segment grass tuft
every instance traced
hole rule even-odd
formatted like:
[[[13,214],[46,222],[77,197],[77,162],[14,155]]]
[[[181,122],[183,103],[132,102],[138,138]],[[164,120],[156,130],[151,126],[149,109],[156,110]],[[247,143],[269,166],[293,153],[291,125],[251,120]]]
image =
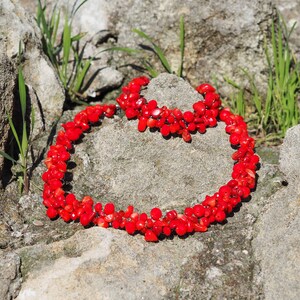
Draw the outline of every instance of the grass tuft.
[[[289,31],[284,21],[279,15],[277,24],[273,21],[271,27],[271,47],[268,46],[265,38],[264,50],[268,68],[268,75],[267,90],[264,96],[258,90],[254,76],[249,73],[250,72],[242,68],[242,72],[248,81],[249,88],[240,86],[231,80],[225,77],[224,80],[238,91],[230,98],[230,103],[233,110],[237,113],[241,114],[249,123],[250,130],[254,131],[258,137],[259,143],[278,144],[285,135],[287,129],[300,123],[300,110],[298,105],[298,101],[300,88],[300,64],[295,57],[289,45],[289,39],[296,25],[295,23]],[[247,100],[246,94],[250,95]]]
[[[81,100],[86,100],[87,96],[85,96],[86,88],[82,85],[94,58],[84,58],[84,46],[79,53],[79,42],[85,34],[83,32],[72,36],[72,25],[73,19],[81,6],[85,4],[88,0],[84,0],[80,2],[77,0],[74,3],[70,14],[65,13],[63,31],[59,36],[58,30],[61,20],[60,12],[55,5],[48,19],[47,18],[47,8],[46,3],[43,7],[41,0],[38,0],[38,4],[36,17],[36,21],[41,31],[44,51],[46,53],[57,72],[67,94],[69,99],[73,102],[81,104],[85,104],[87,103]]]

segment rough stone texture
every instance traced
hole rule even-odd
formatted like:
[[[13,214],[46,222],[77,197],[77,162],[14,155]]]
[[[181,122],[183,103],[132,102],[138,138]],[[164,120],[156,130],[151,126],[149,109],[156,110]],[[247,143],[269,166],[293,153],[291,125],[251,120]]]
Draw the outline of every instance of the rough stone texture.
[[[18,247],[17,253],[21,258],[21,271],[23,283],[18,299],[95,299],[240,299],[293,299],[298,287],[296,279],[299,248],[297,244],[297,218],[290,214],[285,219],[287,208],[281,196],[292,199],[296,184],[292,185],[292,179],[287,178],[290,184],[286,187],[282,186],[283,176],[279,173],[276,165],[263,160],[259,175],[257,189],[250,202],[245,202],[231,214],[226,224],[213,226],[205,233],[194,234],[183,239],[176,236],[162,240],[157,244],[146,243],[141,235],[131,236],[124,232],[111,229],[92,228],[74,233],[80,228],[79,224],[64,224],[61,220],[50,222],[44,215],[38,194],[20,198],[18,208],[26,220],[27,227],[22,231],[12,223],[8,223],[14,234],[20,233],[22,240],[15,240]],[[78,195],[90,194],[103,201],[115,201],[119,209],[132,202],[142,211],[159,204],[163,209],[176,208],[180,210],[187,204],[202,200],[205,194],[213,192],[229,178],[232,164],[229,158],[232,151],[228,144],[228,138],[220,124],[203,135],[195,135],[191,144],[186,144],[179,138],[164,140],[158,132],[137,133],[135,121],[125,122],[116,117],[106,121],[98,128],[94,128],[83,138],[84,142],[76,145],[73,159],[78,166],[70,164],[73,174],[72,189]],[[147,94],[150,98],[162,82],[167,83],[165,92],[167,99],[178,99],[178,108],[186,104],[188,108],[198,97],[186,83],[169,75],[162,75],[150,83]],[[296,155],[297,145],[291,142],[299,137],[289,132],[286,146]],[[286,220],[290,221],[292,232],[284,230]],[[40,165],[35,171],[40,175],[44,168]],[[69,112],[63,117],[69,120],[74,112]],[[281,164],[288,160],[281,156]],[[6,210],[8,216],[14,212]],[[292,234],[293,239],[288,238],[288,233]],[[20,245],[34,245],[21,248]],[[161,106],[165,102],[159,98]]]
[[[165,209],[173,207],[180,207],[201,201],[207,193],[214,193],[219,187],[230,179],[232,164],[231,155],[234,151],[230,146],[227,135],[224,128],[224,124],[220,123],[216,128],[208,129],[206,134],[202,135],[198,134],[194,135],[192,144],[186,143],[180,138],[164,139],[159,132],[152,133],[148,130],[143,133],[137,132],[137,121],[129,121],[115,118],[114,120],[105,120],[104,125],[86,136],[83,143],[76,146],[76,154],[73,159],[77,166],[74,170],[74,185],[73,190],[79,195],[83,196],[92,193],[98,199],[105,201],[115,201],[120,207],[125,209],[131,203],[139,209],[148,211],[153,207],[157,205]],[[181,109],[192,109],[192,104],[199,100],[199,94],[192,89],[185,81],[173,75],[163,74],[151,81],[145,94],[147,99],[158,99],[161,106],[174,104]]]
[[[86,33],[80,43],[81,48],[84,44],[84,58],[93,57],[97,58],[92,63],[87,75],[84,85],[87,89],[86,94],[91,97],[95,97],[120,86],[124,78],[123,74],[110,65],[110,61],[113,53],[108,51],[103,52],[102,44],[114,36],[108,31],[109,25],[109,16],[107,13],[107,8],[111,3],[101,0],[89,0],[79,9],[73,20],[72,27],[72,33],[74,35],[80,32]],[[62,16],[61,20],[63,20],[63,15],[65,11],[71,12],[73,5],[75,1],[64,0],[54,1],[47,1],[47,12],[50,13],[55,5],[61,12]],[[21,4],[34,15],[36,12],[36,1],[20,0]],[[63,31],[63,21],[60,22],[59,33]],[[76,3],[79,4],[80,0]]]
[[[174,75],[170,75],[167,73],[162,73],[156,78],[152,79],[151,84],[148,85],[144,93],[144,97],[149,100],[153,99],[157,100],[158,103],[162,103],[167,106],[171,108],[179,107],[183,111],[193,111],[192,105],[197,101],[204,99],[194,88],[193,89],[187,81],[180,79]]]
[[[12,0],[3,0],[0,4],[0,36],[1,44],[0,48],[1,56],[0,72],[1,80],[1,91],[0,118],[1,122],[0,131],[1,140],[0,145],[1,150],[7,151],[8,130],[9,126],[5,123],[7,119],[4,106],[12,116],[16,127],[20,130],[20,113],[17,84],[17,63],[19,47],[19,42],[23,44],[24,54],[23,71],[27,88],[27,94],[28,124],[30,124],[29,118],[31,107],[34,107],[36,120],[33,136],[34,138],[45,129],[49,129],[61,114],[65,97],[64,92],[53,69],[43,53],[39,31],[33,20],[20,5],[18,1]],[[0,171],[2,168],[2,158],[1,156],[0,167]]]
[[[77,232],[72,238],[49,245],[43,245],[23,248],[19,252],[22,258],[22,271],[27,278],[17,299],[81,299],[116,299],[120,298],[131,299],[160,299],[167,296],[170,291],[176,287],[180,280],[180,266],[186,263],[190,258],[203,250],[203,243],[193,238],[188,244],[183,240],[171,240],[155,245],[148,244],[139,237],[132,238],[125,233],[97,228],[93,228],[86,231]]]
[[[204,81],[211,81],[215,78],[224,83],[223,76],[235,79],[240,83],[244,80],[240,68],[248,69],[251,74],[255,74],[259,86],[264,85],[266,63],[263,48],[263,40],[270,24],[273,13],[271,1],[257,0],[238,1],[232,0],[212,1],[208,4],[206,0],[196,1],[178,1],[162,0],[149,1],[91,0],[82,6],[74,21],[74,27],[88,32],[87,40],[91,37],[92,44],[97,46],[98,50],[94,47],[88,47],[95,52],[88,51],[87,54],[93,55],[103,49],[108,48],[117,43],[118,46],[137,48],[139,43],[148,44],[144,40],[139,38],[132,32],[132,28],[139,28],[151,36],[161,47],[165,52],[175,71],[178,67],[180,59],[179,40],[179,16],[184,14],[186,32],[184,74],[190,82],[194,85]],[[116,64],[122,72],[133,74],[124,67],[131,63],[139,64],[137,57],[131,57],[121,52],[115,52],[114,59]],[[105,65],[112,54],[106,52],[98,56]],[[220,91],[228,96],[230,90],[229,85],[220,85]],[[21,0],[24,6],[31,7],[34,13],[32,1]],[[60,7],[66,7],[67,0],[58,1]],[[57,1],[47,1],[50,6]],[[158,59],[152,61],[158,67]],[[97,87],[95,83],[90,92]]]
[[[123,46],[136,47],[139,43],[148,44],[144,40],[139,38],[132,32],[132,28],[139,28],[151,36],[162,48],[171,62],[173,69],[177,70],[179,63],[179,16],[184,14],[186,33],[185,42],[186,46],[185,53],[184,74],[193,85],[206,81],[211,81],[216,77],[220,83],[224,82],[223,76],[236,79],[241,83],[242,74],[240,68],[248,69],[250,73],[255,75],[259,85],[263,85],[264,79],[265,59],[262,44],[272,17],[272,8],[271,1],[256,0],[238,1],[233,0],[227,1],[212,1],[208,2],[204,0],[198,1],[171,1],[167,0],[161,1],[116,1],[110,1],[109,11],[112,24],[116,27],[118,34],[118,44]],[[220,85],[220,91],[228,95],[228,85]],[[126,55],[127,62],[138,62]],[[115,58],[122,55],[118,53]]]
[[[121,299],[198,299],[215,297],[219,299],[227,297],[231,299],[253,299],[253,291],[249,289],[251,285],[250,256],[248,251],[249,241],[242,233],[236,239],[230,231],[222,230],[213,237],[209,233],[204,236],[191,237],[186,240],[177,238],[166,240],[158,244],[151,244],[144,242],[141,236],[132,237],[123,232],[98,228],[93,228],[88,230],[78,232],[70,239],[47,245],[39,245],[22,248],[18,252],[22,259],[22,272],[25,282],[17,299],[69,299]],[[222,242],[216,238],[226,235],[228,242],[222,237]]]
[[[265,299],[299,299],[300,289],[299,281],[300,271],[300,240],[299,236],[300,220],[300,188],[299,184],[300,176],[299,156],[300,142],[300,124],[288,130],[281,149],[280,156],[280,170],[285,174],[288,185],[279,191],[270,198],[267,206],[259,221],[256,225],[257,235],[253,242],[255,257],[260,263],[261,267],[261,271],[259,275],[263,284]]]
[[[16,0],[5,0],[1,2],[1,37],[4,43],[2,46],[9,59],[14,63],[18,55],[19,45],[19,41],[23,42],[25,60],[23,70],[26,84],[31,91],[35,94],[37,99],[30,99],[32,102],[39,101],[35,103],[37,116],[40,122],[44,121],[48,127],[51,123],[58,118],[61,114],[64,101],[64,92],[53,69],[43,53],[41,42],[41,36],[33,18],[29,16]],[[36,124],[39,129],[42,127],[42,124]],[[39,105],[42,112],[38,109]]]
[[[291,28],[296,21],[296,26],[290,38],[290,45],[293,49],[298,58],[299,61],[300,57],[300,41],[299,43],[300,28],[299,23],[300,25],[300,2],[299,0],[295,1],[291,0],[273,0],[276,5],[276,6],[283,17],[286,23],[288,28]]]
[[[0,251],[0,299],[7,300],[14,299],[18,295],[21,285],[22,280],[20,270],[20,258],[17,254],[13,253],[3,254]]]
[[[3,50],[3,43],[0,43],[0,149],[6,151],[7,151],[7,142],[9,135],[9,125],[6,117],[5,117],[7,113],[12,114],[13,109],[15,100],[15,96],[14,92],[16,81],[15,75],[15,71],[11,63],[8,58],[5,54]],[[2,173],[4,165],[4,159],[0,154],[0,178],[2,178]],[[0,187],[1,185],[1,179],[0,181]]]

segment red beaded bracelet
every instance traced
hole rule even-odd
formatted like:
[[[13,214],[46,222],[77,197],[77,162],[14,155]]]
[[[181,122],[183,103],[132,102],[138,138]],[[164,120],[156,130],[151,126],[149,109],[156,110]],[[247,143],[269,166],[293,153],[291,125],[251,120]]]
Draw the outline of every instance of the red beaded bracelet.
[[[205,232],[211,223],[223,222],[237,204],[250,195],[251,190],[255,188],[256,180],[256,170],[259,158],[254,152],[255,140],[248,135],[247,126],[242,117],[231,113],[229,109],[221,107],[221,99],[210,84],[201,84],[196,89],[205,99],[194,103],[192,111],[183,112],[177,108],[171,110],[165,106],[159,107],[155,100],[148,101],[141,96],[141,90],[150,83],[147,77],[139,77],[130,81],[128,85],[122,88],[122,93],[116,100],[128,119],[138,119],[138,130],[142,132],[148,128],[157,128],[164,137],[171,135],[181,136],[185,142],[191,142],[191,134],[198,132],[204,134],[207,127],[215,127],[218,121],[223,121],[226,125],[225,131],[230,135],[229,141],[237,150],[233,153],[232,158],[235,162],[233,167],[232,178],[228,183],[220,187],[218,191],[211,196],[207,195],[202,203],[187,208],[180,214],[175,210],[168,211],[163,217],[161,209],[156,207],[150,211],[150,215],[136,212],[133,206],[129,205],[126,210],[116,211],[114,203],[106,203],[103,208],[102,203],[95,203],[90,196],[85,196],[80,202],[73,193],[64,192],[64,177],[67,170],[67,162],[70,158],[70,151],[73,147],[73,143],[79,139],[83,133],[88,130],[93,123],[97,123],[102,116],[110,118],[114,116],[116,109],[116,105],[97,105],[87,107],[76,115],[73,120],[62,125],[63,129],[57,133],[56,143],[50,147],[45,160],[47,171],[41,176],[44,182],[43,203],[47,208],[46,214],[51,220],[60,217],[66,222],[72,221],[79,221],[83,226],[96,225],[107,228],[124,229],[130,234],[139,232],[144,235],[146,241],[156,242],[160,236],[168,236],[175,234],[181,236],[194,232]]]

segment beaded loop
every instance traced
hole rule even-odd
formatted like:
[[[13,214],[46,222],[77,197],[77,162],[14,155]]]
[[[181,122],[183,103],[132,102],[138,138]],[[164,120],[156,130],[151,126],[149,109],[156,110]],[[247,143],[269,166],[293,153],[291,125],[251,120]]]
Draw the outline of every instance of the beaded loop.
[[[205,232],[211,223],[223,222],[236,205],[249,196],[256,183],[256,171],[259,158],[254,152],[255,141],[248,134],[246,124],[241,116],[235,115],[227,108],[222,108],[220,97],[212,86],[206,83],[200,85],[195,89],[204,96],[204,101],[199,101],[193,104],[193,111],[187,111],[183,112],[177,108],[171,110],[165,106],[159,107],[156,100],[148,101],[140,95],[141,91],[150,82],[147,77],[142,76],[134,79],[126,86],[122,88],[122,93],[116,100],[128,119],[138,119],[138,130],[142,132],[148,128],[157,128],[164,137],[171,135],[181,136],[185,142],[190,142],[192,138],[191,134],[198,132],[204,135],[207,127],[216,127],[218,120],[226,123],[226,133],[230,134],[229,141],[237,150],[233,153],[232,158],[235,162],[233,167],[232,178],[215,193],[211,196],[207,195],[202,203],[186,208],[180,215],[176,210],[172,210],[163,215],[161,209],[156,207],[150,211],[150,215],[136,212],[133,206],[129,205],[126,210],[116,211],[114,203],[106,203],[103,208],[102,203],[95,203],[89,195],[79,201],[74,194],[65,192],[63,188],[65,174],[67,170],[67,162],[70,158],[70,151],[73,147],[74,142],[78,140],[84,132],[88,130],[93,123],[97,123],[101,117],[113,117],[116,111],[116,105],[97,105],[87,107],[76,115],[73,120],[62,125],[63,129],[57,133],[56,143],[50,147],[45,160],[47,171],[41,176],[44,182],[43,203],[47,208],[46,214],[51,220],[60,217],[66,222],[72,221],[79,221],[83,226],[96,225],[107,228],[124,229],[130,234],[139,232],[145,236],[145,241],[156,242],[160,236],[168,236],[175,234],[182,236],[194,232]]]

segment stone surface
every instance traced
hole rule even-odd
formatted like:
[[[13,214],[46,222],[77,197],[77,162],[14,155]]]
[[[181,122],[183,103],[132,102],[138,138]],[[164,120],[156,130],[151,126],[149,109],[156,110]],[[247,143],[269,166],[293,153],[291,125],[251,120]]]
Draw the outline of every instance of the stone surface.
[[[32,138],[35,137],[45,129],[49,130],[53,124],[61,115],[65,97],[64,92],[53,69],[48,60],[43,53],[40,34],[35,22],[20,5],[18,1],[12,0],[3,0],[0,4],[0,36],[1,44],[0,48],[1,58],[0,70],[1,82],[0,93],[1,93],[0,116],[0,134],[1,138],[0,145],[1,150],[8,151],[8,132],[7,117],[4,108],[5,107],[14,120],[15,127],[20,131],[21,123],[19,98],[17,83],[17,66],[19,46],[20,41],[24,50],[23,72],[27,89],[27,124],[30,124],[30,111],[33,106],[35,110],[35,126]],[[2,156],[0,162],[0,170],[2,170]]]
[[[2,42],[0,45],[0,150],[7,152],[8,148],[7,141],[9,137],[9,125],[6,116],[7,113],[11,115],[15,104],[15,90],[16,80],[15,71],[13,66],[9,60],[9,58],[5,55]],[[0,154],[0,177],[2,180],[4,165],[4,159]],[[0,179],[0,188],[3,181]]]
[[[291,206],[281,199],[291,199],[296,187],[295,176],[280,174],[272,156],[262,162],[257,188],[250,202],[246,202],[236,209],[224,225],[211,226],[208,232],[194,234],[183,239],[176,236],[162,240],[157,244],[146,243],[141,235],[129,236],[126,232],[96,228],[81,230],[79,224],[65,224],[60,220],[52,222],[45,217],[38,195],[23,196],[18,203],[18,210],[24,217],[27,227],[21,232],[15,224],[9,223],[15,235],[19,232],[23,239],[15,243],[18,247],[17,253],[21,258],[21,271],[23,283],[18,299],[73,299],[77,297],[81,299],[99,298],[104,299],[258,299],[297,299],[298,246],[297,217],[293,201]],[[136,206],[145,210],[157,204],[166,209],[176,207],[180,209],[195,198],[190,194],[194,189],[198,196],[197,200],[202,200],[202,194],[211,193],[217,180],[226,180],[226,173],[230,167],[222,168],[228,158],[223,156],[228,150],[228,139],[220,125],[203,135],[195,135],[191,144],[181,143],[179,138],[164,140],[158,132],[138,133],[134,121],[125,122],[117,118],[105,121],[100,128],[94,128],[84,138],[84,142],[77,145],[73,157],[76,164],[71,170],[74,174],[73,189],[78,195],[103,193],[105,201],[116,200],[118,207],[123,207],[132,200],[136,200]],[[148,94],[163,82],[170,80],[166,94],[174,99],[178,96],[172,75],[162,75],[150,83]],[[188,159],[198,150],[201,154],[201,168],[193,161],[186,160],[188,171],[195,181],[201,178],[200,186],[194,187],[184,173],[177,168],[184,159]],[[290,130],[282,149],[291,151],[281,155],[281,169],[291,154],[298,146],[293,142],[299,133]],[[192,104],[197,94],[178,78],[177,86],[185,92],[186,99],[180,95],[177,106],[186,105],[190,108],[187,98]],[[205,136],[220,141],[225,138],[223,149],[212,149]],[[158,177],[148,175],[145,169],[151,174],[156,167],[158,173],[166,169],[173,177],[167,172]],[[151,203],[128,190],[145,195],[152,193]],[[181,183],[185,192],[178,197],[176,187]],[[281,184],[285,179],[290,183],[286,188]],[[45,169],[39,165],[36,176]],[[64,118],[69,119],[74,112],[68,112]],[[142,159],[137,159],[138,149],[143,155]],[[215,153],[213,160],[205,155]],[[172,159],[168,158],[166,151],[173,154]],[[6,209],[7,216],[14,213]],[[150,166],[146,165],[147,160],[152,161]],[[147,153],[143,153],[143,148],[149,149]],[[207,167],[213,161],[215,166]],[[161,162],[155,164],[160,156]],[[151,182],[157,184],[153,189]],[[118,163],[113,162],[113,156]],[[207,185],[200,187],[203,182]],[[24,247],[20,245],[34,245]],[[163,104],[163,99],[158,100]],[[154,147],[157,151],[153,154]]]
[[[179,41],[179,18],[182,14],[185,19],[185,50],[184,75],[194,85],[207,81],[211,82],[216,78],[220,84],[219,91],[229,96],[229,86],[224,83],[223,75],[235,79],[240,83],[244,82],[240,68],[248,69],[250,73],[255,75],[259,86],[263,86],[265,78],[263,74],[266,66],[263,48],[264,35],[268,36],[267,32],[273,14],[271,1],[256,0],[238,1],[233,0],[227,1],[214,1],[208,2],[204,0],[198,1],[171,1],[167,0],[161,1],[110,1],[109,12],[112,24],[118,31],[118,45],[137,48],[139,44],[150,45],[144,39],[138,38],[136,34],[132,32],[132,28],[139,28],[152,37],[157,44],[164,50],[175,71],[178,67],[180,58]],[[140,64],[138,60],[122,53],[116,53],[115,60],[120,56],[127,57],[120,62]],[[152,61],[156,61],[155,66],[159,66],[158,59]]]
[[[195,234],[185,239],[174,237],[164,240],[157,244],[146,243],[141,235],[130,236],[124,232],[95,228],[81,231],[72,237],[66,240],[21,248],[18,252],[22,260],[22,272],[24,283],[18,299],[39,299],[42,294],[45,299],[62,298],[71,299],[75,296],[88,300],[92,289],[93,298],[114,299],[122,297],[128,299],[161,299],[165,298],[198,299],[198,295],[207,295],[211,297],[237,299],[243,296],[254,299],[261,286],[252,284],[253,260],[251,249],[252,226],[255,219],[246,203],[236,211],[241,210],[234,218],[229,218],[226,225],[212,226],[208,232],[203,234]],[[75,168],[71,170],[73,174],[72,191],[79,195],[92,194],[96,199],[115,202],[118,208],[125,208],[129,204],[133,204],[141,211],[147,211],[157,204],[165,210],[176,208],[180,211],[186,206],[203,200],[205,194],[214,192],[218,187],[229,179],[232,166],[230,156],[233,151],[230,146],[222,124],[209,130],[205,135],[194,134],[192,144],[184,143],[180,138],[163,139],[158,132],[139,133],[136,129],[136,121],[125,121],[117,118],[105,121],[100,128],[93,129],[76,148],[74,156]],[[152,99],[156,90],[164,84],[166,99],[175,99],[178,107],[189,107],[200,98],[186,82],[171,75],[163,74],[151,82],[145,94]],[[33,208],[25,203],[34,199],[24,198],[19,203],[28,215]],[[49,229],[49,221],[40,219]],[[37,227],[42,232],[47,228]],[[161,97],[158,102],[165,103]]]
[[[21,285],[22,280],[20,270],[20,259],[18,255],[14,253],[2,254],[0,251],[0,299],[6,300],[15,299],[19,292]]]
[[[120,298],[131,299],[198,299],[201,294],[206,300],[210,297],[227,297],[231,299],[252,298],[251,283],[251,257],[248,252],[249,238],[245,244],[245,234],[238,234],[238,238],[234,237],[232,232],[222,230],[218,233],[214,232],[215,238],[210,234],[190,237],[186,240],[177,238],[166,240],[158,244],[150,244],[145,242],[141,236],[132,237],[123,232],[98,228],[93,228],[78,232],[69,239],[47,245],[39,245],[22,248],[18,252],[22,259],[22,272],[25,282],[17,299],[78,299],[116,299]],[[224,243],[215,239],[225,235],[229,243]],[[236,243],[234,252],[231,248]]]
[[[223,75],[236,80],[241,84],[247,82],[239,68],[249,69],[250,74],[255,74],[259,86],[264,86],[266,62],[263,47],[264,36],[269,36],[267,33],[273,13],[271,1],[256,0],[238,1],[233,0],[212,2],[208,4],[206,0],[196,1],[179,1],[161,0],[149,1],[91,0],[84,4],[78,12],[73,22],[74,28],[88,32],[86,40],[90,39],[97,48],[91,46],[86,55],[94,55],[100,51],[113,45],[137,48],[139,44],[149,44],[132,32],[132,28],[139,28],[151,36],[154,40],[165,52],[174,70],[177,71],[180,61],[179,38],[179,18],[182,14],[185,18],[185,52],[184,75],[194,86],[200,82],[217,80],[221,83],[224,83]],[[115,52],[112,64],[116,64],[122,72],[129,73],[131,77],[134,73],[125,67],[133,63],[139,65],[140,61],[135,56],[131,57],[122,52]],[[102,67],[111,57],[111,53],[105,53],[99,55]],[[220,91],[229,96],[230,86],[225,84],[220,84]],[[24,6],[29,7],[34,12],[34,4],[27,0],[21,0]],[[60,0],[58,5],[63,8],[67,7],[68,0]],[[156,67],[161,68],[158,59],[150,59]],[[58,1],[46,1],[50,7]],[[90,92],[97,89],[97,83],[91,87]]]
[[[300,236],[299,232],[300,224],[300,187],[299,183],[300,175],[299,160],[300,138],[300,124],[288,130],[281,149],[280,156],[280,170],[284,173],[287,186],[283,188],[272,196],[269,200],[259,221],[256,225],[257,235],[253,242],[255,256],[261,267],[261,271],[258,275],[263,284],[265,299],[298,299],[300,292],[299,278],[300,274]]]
[[[273,0],[280,13],[283,17],[285,21],[288,28],[291,29],[294,24],[296,21],[296,25],[294,30],[290,38],[290,45],[295,52],[296,56],[300,59],[300,45],[299,41],[300,29],[299,23],[300,25],[300,2],[299,0],[295,1],[291,0]]]
[[[103,0],[90,0],[80,7],[73,20],[72,25],[72,34],[74,35],[80,32],[85,33],[85,34],[80,43],[80,48],[84,47],[84,57],[87,58],[91,57],[95,58],[90,67],[85,80],[83,86],[86,87],[85,96],[90,96],[91,98],[102,95],[111,90],[120,86],[124,78],[123,74],[110,65],[112,54],[112,52],[106,51],[103,52],[104,48],[102,46],[109,38],[113,38],[115,36],[108,30],[110,25],[109,16],[107,10],[110,3]],[[71,12],[74,4],[77,3],[77,8],[80,1],[75,1],[71,2],[67,0],[51,1],[47,1],[47,12],[51,12],[55,5],[61,13],[61,20],[62,20],[65,11]],[[19,0],[23,7],[30,11],[33,16],[36,12],[36,2],[25,0]],[[63,32],[63,20],[61,21],[58,32],[59,34]]]

